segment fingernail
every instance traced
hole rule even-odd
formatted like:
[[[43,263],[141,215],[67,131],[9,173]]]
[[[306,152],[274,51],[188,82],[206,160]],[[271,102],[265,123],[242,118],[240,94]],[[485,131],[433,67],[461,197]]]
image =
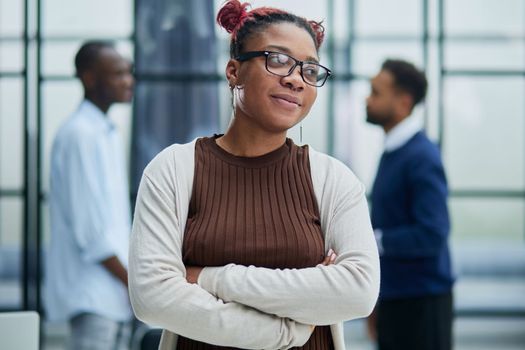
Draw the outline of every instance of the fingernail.
[[[331,256],[334,252],[333,253],[333,249],[329,249],[328,254],[327,252],[327,256]]]

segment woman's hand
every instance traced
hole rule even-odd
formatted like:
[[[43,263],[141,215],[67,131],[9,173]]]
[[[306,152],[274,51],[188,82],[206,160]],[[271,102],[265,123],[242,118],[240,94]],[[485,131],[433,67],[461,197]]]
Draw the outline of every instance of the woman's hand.
[[[368,317],[367,320],[367,332],[369,339],[373,341],[377,341],[377,314],[376,307]]]
[[[323,261],[319,265],[327,266],[335,263],[335,261],[337,257],[336,253],[331,249],[330,248],[326,256]]]
[[[186,267],[186,279],[188,282],[189,283],[196,284],[201,271],[202,271],[203,267],[187,266]]]

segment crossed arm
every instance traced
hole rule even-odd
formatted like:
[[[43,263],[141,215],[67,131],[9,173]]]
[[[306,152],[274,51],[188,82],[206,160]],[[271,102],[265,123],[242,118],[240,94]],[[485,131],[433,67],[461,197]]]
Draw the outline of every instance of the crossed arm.
[[[203,269],[203,267],[193,266],[185,266],[186,270],[186,278],[189,283],[197,284],[200,273]],[[335,263],[337,256],[336,254],[331,248],[324,259],[320,264],[320,265],[327,266]]]

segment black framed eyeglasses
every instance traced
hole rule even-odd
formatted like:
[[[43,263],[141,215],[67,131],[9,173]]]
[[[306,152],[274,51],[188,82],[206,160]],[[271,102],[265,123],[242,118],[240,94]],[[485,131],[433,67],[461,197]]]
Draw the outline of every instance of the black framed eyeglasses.
[[[296,66],[300,66],[300,73],[302,78],[305,83],[316,87],[322,87],[332,73],[330,69],[321,65],[316,62],[308,61],[302,61],[298,60],[293,57],[283,53],[270,51],[251,51],[240,54],[235,59],[241,62],[249,60],[256,57],[265,56],[266,61],[265,66],[267,71],[275,75],[283,77],[289,76],[295,70]]]

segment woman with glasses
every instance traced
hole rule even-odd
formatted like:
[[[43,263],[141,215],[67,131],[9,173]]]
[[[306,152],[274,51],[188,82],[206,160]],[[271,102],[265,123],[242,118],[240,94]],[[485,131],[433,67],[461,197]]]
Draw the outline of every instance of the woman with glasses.
[[[231,34],[230,59],[226,66],[226,75],[233,97],[233,114],[231,123],[224,135],[200,138],[188,144],[170,146],[159,154],[144,171],[137,200],[130,252],[130,294],[135,313],[142,321],[164,328],[161,349],[217,349],[221,348],[266,349],[291,348],[345,350],[342,321],[366,316],[372,311],[378,294],[379,276],[378,254],[369,219],[364,187],[347,167],[338,161],[307,146],[297,146],[286,136],[288,130],[306,117],[316,98],[317,92],[331,74],[329,69],[320,64],[318,53],[324,30],[320,24],[277,9],[264,7],[248,10],[248,4],[230,0],[223,5],[217,16],[217,22]]]

